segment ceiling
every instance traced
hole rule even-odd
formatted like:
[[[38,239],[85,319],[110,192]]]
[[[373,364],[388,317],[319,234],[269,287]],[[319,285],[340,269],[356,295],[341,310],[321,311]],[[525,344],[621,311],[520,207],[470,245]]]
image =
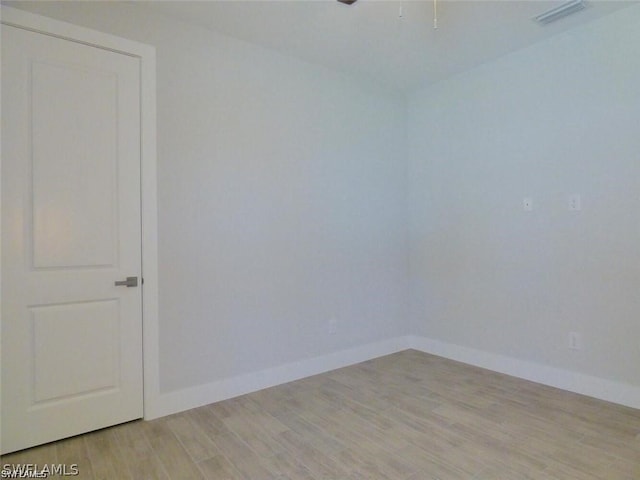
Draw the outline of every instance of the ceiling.
[[[350,7],[334,0],[240,0],[210,1],[156,1],[135,3],[192,23],[314,63],[353,75],[374,79],[385,86],[407,90],[433,83],[612,12],[639,3],[635,1],[587,0],[587,9],[546,26],[541,26],[532,21],[532,17],[565,2],[541,0],[437,0],[438,30],[433,28],[433,0],[360,0]]]

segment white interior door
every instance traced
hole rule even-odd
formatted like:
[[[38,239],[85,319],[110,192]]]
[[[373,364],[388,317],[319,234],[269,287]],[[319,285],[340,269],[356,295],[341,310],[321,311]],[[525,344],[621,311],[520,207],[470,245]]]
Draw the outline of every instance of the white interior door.
[[[140,66],[138,58],[10,26],[2,25],[2,398],[1,449],[5,453],[142,417],[142,336],[141,287],[116,286],[114,282],[135,276],[141,284],[140,136]]]

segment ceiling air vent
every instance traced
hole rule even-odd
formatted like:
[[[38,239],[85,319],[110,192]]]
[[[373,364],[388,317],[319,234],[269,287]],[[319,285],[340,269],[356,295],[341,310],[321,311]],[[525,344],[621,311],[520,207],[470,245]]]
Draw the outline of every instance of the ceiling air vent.
[[[532,19],[541,25],[545,25],[582,10],[586,7],[584,0],[572,0],[559,6],[542,13]]]

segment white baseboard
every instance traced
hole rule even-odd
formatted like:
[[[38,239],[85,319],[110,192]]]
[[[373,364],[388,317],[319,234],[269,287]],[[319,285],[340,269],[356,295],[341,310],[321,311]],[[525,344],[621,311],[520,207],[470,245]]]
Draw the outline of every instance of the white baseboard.
[[[357,347],[264,370],[172,392],[161,394],[156,399],[150,399],[149,405],[145,409],[145,419],[149,420],[231,398],[329,371],[408,349],[409,345],[409,337],[399,337],[392,339]]]
[[[361,346],[268,369],[189,388],[162,394],[149,402],[145,409],[145,419],[149,420],[231,398],[256,391],[405,350],[409,348],[550,386],[638,409],[640,409],[640,387],[513,358],[501,355],[418,336],[406,336]]]
[[[409,340],[410,348],[505,374],[588,396],[638,409],[640,409],[640,387],[548,366],[448,343],[423,337],[411,336]]]

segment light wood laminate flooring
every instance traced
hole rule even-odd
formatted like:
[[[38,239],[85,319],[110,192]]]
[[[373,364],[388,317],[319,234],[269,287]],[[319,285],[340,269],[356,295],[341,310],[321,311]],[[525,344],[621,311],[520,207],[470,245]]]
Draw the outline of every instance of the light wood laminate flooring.
[[[492,372],[416,351],[409,350],[152,421],[136,421],[4,456],[1,464],[78,464],[79,478],[93,479],[332,480],[574,480],[640,480],[640,411]]]

